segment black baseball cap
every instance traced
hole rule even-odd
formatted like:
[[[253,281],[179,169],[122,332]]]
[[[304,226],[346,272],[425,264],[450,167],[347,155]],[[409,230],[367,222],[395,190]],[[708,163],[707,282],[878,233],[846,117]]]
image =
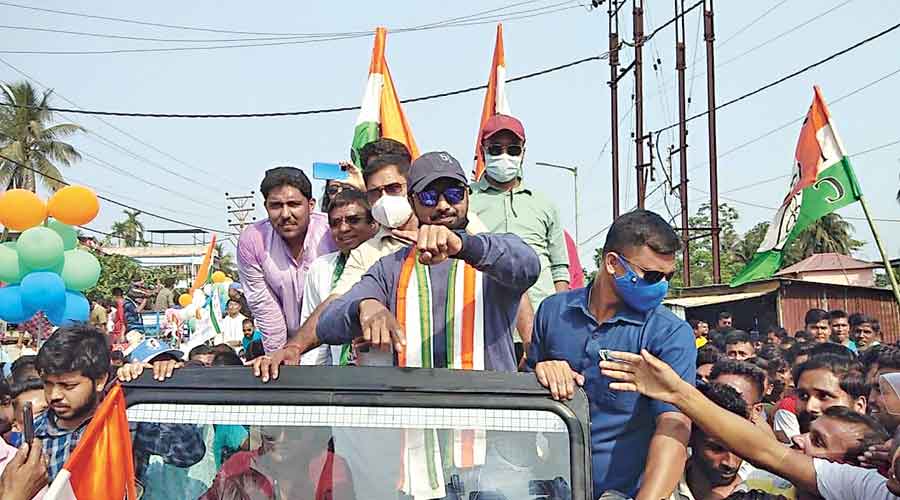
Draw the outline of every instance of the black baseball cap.
[[[266,199],[271,190],[279,186],[288,185],[295,187],[308,199],[312,199],[312,188],[310,180],[304,172],[299,168],[288,166],[281,166],[267,170],[260,186],[260,191]]]
[[[418,157],[411,165],[407,177],[408,187],[411,192],[419,192],[435,180],[443,178],[448,178],[460,181],[464,185],[468,185],[468,180],[463,169],[457,160],[447,152],[443,151],[429,152]]]

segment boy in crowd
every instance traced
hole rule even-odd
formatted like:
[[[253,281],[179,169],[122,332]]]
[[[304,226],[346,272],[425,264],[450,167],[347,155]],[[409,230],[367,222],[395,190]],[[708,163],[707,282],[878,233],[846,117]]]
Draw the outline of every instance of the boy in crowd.
[[[829,312],[829,324],[831,331],[831,341],[844,346],[852,352],[857,353],[857,344],[850,338],[851,332],[848,315],[845,311],[836,309]]]
[[[756,349],[750,337],[746,332],[739,330],[733,330],[725,336],[725,354],[728,358],[740,361],[744,361],[756,357]]]
[[[825,311],[821,309],[809,309],[804,318],[805,330],[811,337],[814,342],[819,343],[824,343],[830,341],[831,337],[831,332],[829,314]]]

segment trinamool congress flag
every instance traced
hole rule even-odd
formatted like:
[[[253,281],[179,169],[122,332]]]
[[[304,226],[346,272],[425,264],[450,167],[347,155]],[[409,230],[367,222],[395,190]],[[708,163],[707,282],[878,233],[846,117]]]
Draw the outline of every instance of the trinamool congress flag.
[[[351,150],[352,161],[362,169],[359,152],[363,145],[383,137],[396,140],[406,145],[414,159],[419,156],[417,147],[408,122],[402,109],[384,56],[386,37],[386,28],[378,27],[375,34],[375,40],[366,88],[360,112],[356,122]]]
[[[795,161],[790,191],[784,200],[754,257],[732,281],[730,286],[737,286],[755,280],[768,278],[780,269],[784,250],[798,234],[821,217],[860,199],[861,190],[819,87],[815,85],[813,102],[802,127],[795,153]]]
[[[485,169],[483,154],[481,144],[482,133],[485,123],[494,115],[498,114],[511,115],[506,92],[506,69],[503,40],[503,33],[502,24],[497,24],[496,37],[487,91],[485,96],[478,135],[476,142],[474,178],[479,180]]]
[[[45,500],[93,500],[102,498],[136,500],[135,476],[130,433],[126,414],[125,401],[121,387],[117,384],[107,394],[63,468],[53,481],[44,497]]]

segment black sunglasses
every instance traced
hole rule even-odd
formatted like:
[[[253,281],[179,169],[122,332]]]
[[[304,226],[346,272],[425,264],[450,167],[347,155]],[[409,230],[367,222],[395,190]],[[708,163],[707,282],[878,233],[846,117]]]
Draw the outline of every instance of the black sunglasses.
[[[505,153],[511,156],[520,156],[523,150],[523,146],[515,144],[505,146],[500,144],[490,144],[485,148],[490,155],[497,156]]]
[[[465,198],[466,188],[459,186],[450,186],[441,191],[435,189],[431,189],[415,193],[416,197],[423,206],[430,208],[434,207],[438,204],[440,196],[443,196],[448,204],[455,205],[461,203]]]
[[[663,280],[670,281],[674,275],[675,271],[664,273],[660,271],[646,269],[637,264],[630,261],[623,256],[616,254],[621,263],[632,266],[640,270],[642,274],[641,278],[645,281],[651,284],[657,283]]]

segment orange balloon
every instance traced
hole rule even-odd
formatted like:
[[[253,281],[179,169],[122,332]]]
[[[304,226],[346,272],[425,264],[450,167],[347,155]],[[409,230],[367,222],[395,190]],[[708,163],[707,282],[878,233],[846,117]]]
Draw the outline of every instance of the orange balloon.
[[[83,225],[92,221],[99,212],[99,201],[94,191],[86,187],[73,185],[65,187],[56,192],[50,199],[48,205],[49,214],[56,219],[66,224],[73,225]]]
[[[191,295],[186,293],[179,295],[179,303],[182,307],[186,307],[191,304],[193,300]]]
[[[0,195],[0,224],[14,231],[23,231],[41,224],[47,217],[47,206],[36,194],[28,190],[20,189],[12,189]]]

